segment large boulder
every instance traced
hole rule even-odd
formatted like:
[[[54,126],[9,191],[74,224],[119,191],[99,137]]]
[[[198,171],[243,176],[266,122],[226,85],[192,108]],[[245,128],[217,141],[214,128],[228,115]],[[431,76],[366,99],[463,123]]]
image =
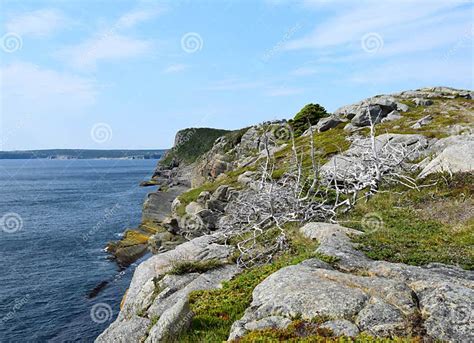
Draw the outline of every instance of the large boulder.
[[[299,264],[281,269],[268,277],[254,289],[252,302],[242,318],[233,324],[229,339],[237,339],[255,328],[261,329],[275,327],[275,322],[284,327],[289,324],[285,319],[299,318],[312,323],[319,322],[319,328],[330,328],[335,335],[344,334],[352,337],[363,331],[378,337],[409,336],[423,336],[428,340],[438,340],[454,342],[472,341],[474,337],[472,311],[474,307],[474,272],[441,264],[432,264],[422,267],[371,260],[361,254],[348,237],[362,233],[338,225],[322,223],[309,223],[301,229],[302,235],[320,241],[317,252],[334,258],[334,262],[330,265],[317,259],[309,259]]]
[[[231,266],[218,270],[210,272],[199,281],[195,281],[194,286],[189,286],[195,279],[200,277],[199,273],[185,278],[165,279],[166,275],[177,262],[184,261],[195,261],[218,260],[226,262],[228,257],[233,253],[233,247],[219,244],[219,240],[216,236],[208,235],[199,237],[178,246],[172,250],[153,256],[139,265],[135,271],[129,288],[122,304],[121,310],[115,322],[97,338],[96,342],[127,342],[126,334],[134,332],[132,337],[139,336],[144,337],[152,318],[147,311],[154,303],[157,296],[157,280],[163,279],[162,286],[174,284],[173,287],[160,291],[161,298],[166,300],[169,305],[174,304],[164,318],[159,322],[159,326],[154,335],[158,338],[165,328],[176,330],[176,324],[165,324],[173,318],[184,318],[186,314],[186,304],[187,294],[193,289],[199,289],[200,285],[205,285],[209,287],[216,284],[217,280],[226,280],[232,277],[237,270]],[[155,305],[153,313],[159,315],[160,311]],[[136,343],[140,339],[132,339]],[[173,293],[178,294],[173,297]],[[166,311],[162,313],[163,317]]]
[[[151,328],[146,342],[161,342],[167,340],[172,340],[188,327],[192,319],[193,315],[189,308],[188,297],[191,292],[201,290],[208,290],[218,288],[223,281],[229,280],[240,271],[235,265],[227,265],[201,274],[197,273],[192,273],[181,275],[167,275],[160,281],[156,285],[157,289],[161,290],[154,299],[152,304],[147,311],[147,316],[151,318],[159,318],[155,325]]]
[[[447,147],[430,162],[426,165],[418,177],[423,178],[433,173],[442,172],[468,172],[474,170],[474,141],[466,141]]]
[[[302,136],[306,136],[310,135],[311,132],[315,133],[318,132],[322,132],[326,131],[335,127],[341,123],[345,122],[346,120],[341,118],[333,115],[328,117],[320,119],[317,124],[312,126],[305,131]]]
[[[351,120],[351,124],[356,127],[361,127],[370,125],[370,120],[374,123],[378,123],[390,113],[394,111],[401,111],[403,112],[408,110],[408,106],[399,102],[397,102],[395,98],[388,96],[379,96],[367,99],[352,105],[344,106],[336,110],[334,114],[338,117],[345,118]]]

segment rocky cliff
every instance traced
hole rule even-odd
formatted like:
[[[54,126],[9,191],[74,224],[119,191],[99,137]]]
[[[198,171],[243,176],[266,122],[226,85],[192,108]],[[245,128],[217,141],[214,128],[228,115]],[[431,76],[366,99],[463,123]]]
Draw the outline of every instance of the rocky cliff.
[[[472,249],[474,242],[474,92],[444,87],[434,87],[388,95],[379,95],[339,109],[310,127],[298,138],[287,121],[268,122],[234,132],[219,132],[197,158],[160,164],[153,179],[162,185],[161,191],[150,194],[144,205],[142,229],[153,230],[147,244],[154,255],[138,266],[124,299],[118,318],[97,338],[97,342],[230,341],[330,340],[345,336],[347,340],[376,341],[377,337],[394,339],[464,342],[474,340],[474,253]],[[181,133],[175,146],[187,144]]]

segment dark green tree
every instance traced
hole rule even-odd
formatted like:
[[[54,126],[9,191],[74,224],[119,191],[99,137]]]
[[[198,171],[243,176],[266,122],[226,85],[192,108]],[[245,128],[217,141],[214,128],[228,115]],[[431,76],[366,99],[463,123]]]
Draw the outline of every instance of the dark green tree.
[[[289,122],[293,129],[295,136],[297,137],[303,134],[305,130],[309,129],[309,125],[315,125],[320,119],[328,116],[326,109],[322,106],[318,104],[313,104],[311,103],[306,105],[296,114],[294,118],[289,121]]]

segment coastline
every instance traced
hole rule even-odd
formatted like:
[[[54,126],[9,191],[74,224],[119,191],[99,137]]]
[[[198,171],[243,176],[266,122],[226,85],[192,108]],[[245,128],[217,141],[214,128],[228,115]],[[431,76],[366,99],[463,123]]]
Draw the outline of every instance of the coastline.
[[[176,231],[172,218],[172,204],[175,199],[190,188],[188,178],[179,173],[179,167],[172,170],[162,167],[158,164],[150,181],[145,181],[140,184],[140,187],[146,187],[152,185],[157,186],[157,189],[147,194],[142,206],[142,215],[140,225],[136,228],[129,228],[125,230],[123,236],[120,240],[107,243],[106,250],[117,263],[121,269],[126,268],[149,252],[154,253],[166,251],[183,242],[182,237],[175,235]],[[167,177],[162,177],[164,173]]]

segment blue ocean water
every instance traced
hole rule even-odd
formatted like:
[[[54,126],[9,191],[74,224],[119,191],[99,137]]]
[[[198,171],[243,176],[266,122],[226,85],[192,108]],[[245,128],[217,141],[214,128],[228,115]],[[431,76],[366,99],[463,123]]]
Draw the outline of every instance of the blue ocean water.
[[[129,284],[134,266],[121,272],[114,262],[109,260],[103,249],[108,241],[118,239],[125,228],[133,227],[140,223],[141,208],[148,189],[138,187],[139,182],[149,178],[156,164],[156,160],[0,160],[0,342],[56,342],[73,341],[90,342],[112,322],[118,313],[121,298]],[[108,281],[107,285],[95,298],[89,299],[86,295],[102,281]]]

